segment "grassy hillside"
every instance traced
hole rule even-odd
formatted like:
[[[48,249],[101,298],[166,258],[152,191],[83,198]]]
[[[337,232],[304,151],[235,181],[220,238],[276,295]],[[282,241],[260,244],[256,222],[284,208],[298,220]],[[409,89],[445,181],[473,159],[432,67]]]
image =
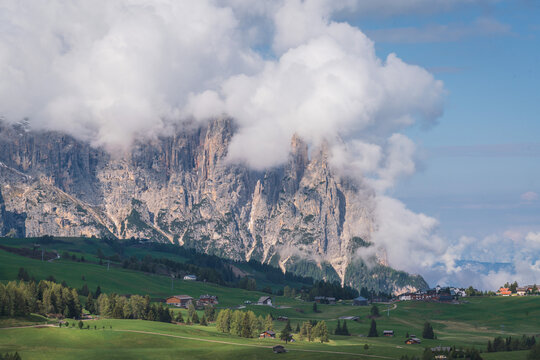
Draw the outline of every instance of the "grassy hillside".
[[[307,320],[324,320],[332,333],[340,316],[359,316],[359,321],[346,321],[352,336],[331,336],[328,344],[311,343],[303,341],[286,345],[290,352],[281,356],[292,359],[355,359],[382,358],[397,359],[404,354],[420,356],[425,347],[444,346],[473,347],[484,350],[487,342],[497,336],[515,336],[540,334],[540,297],[480,297],[466,298],[460,305],[439,303],[413,302],[400,302],[392,305],[378,304],[382,316],[376,319],[378,331],[395,330],[396,337],[366,338],[370,324],[369,307],[355,307],[347,300],[334,305],[318,305],[319,312],[313,312],[313,303],[280,296],[273,296],[279,308],[251,305],[246,308],[259,315],[288,316],[293,328]],[[85,321],[92,330],[67,329],[54,327],[14,329],[0,329],[0,353],[18,351],[25,359],[96,359],[151,358],[228,359],[232,358],[253,359],[276,358],[269,347],[283,343],[277,340],[245,339],[217,332],[215,326],[178,325],[137,320],[103,320]],[[254,301],[264,293],[200,282],[176,280],[172,291],[170,277],[112,267],[108,271],[106,265],[60,259],[50,262],[33,259],[0,250],[0,282],[5,282],[16,279],[19,268],[23,267],[39,280],[53,275],[58,282],[65,281],[71,286],[79,288],[86,283],[92,292],[99,284],[104,293],[134,294],[149,295],[155,298],[163,298],[173,294],[188,294],[195,297],[207,293],[219,295],[220,307],[240,306],[246,300]],[[404,345],[406,333],[421,336],[425,320],[431,323],[437,336],[436,340],[423,340],[421,345]],[[0,319],[0,327],[28,325],[48,322],[44,318],[33,315],[27,318],[13,319]],[[527,351],[482,354],[484,359],[525,359]],[[93,244],[80,240],[81,253],[90,258],[94,251]],[[284,322],[274,321],[274,327],[278,332],[285,326]],[[74,247],[73,242],[60,244],[65,248]]]

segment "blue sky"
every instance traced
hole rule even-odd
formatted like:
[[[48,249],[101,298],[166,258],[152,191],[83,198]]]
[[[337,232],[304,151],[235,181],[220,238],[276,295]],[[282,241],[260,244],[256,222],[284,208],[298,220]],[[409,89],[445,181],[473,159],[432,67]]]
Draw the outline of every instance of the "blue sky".
[[[436,126],[426,129],[417,126],[406,130],[406,134],[419,146],[419,171],[398,183],[393,195],[405,202],[412,210],[436,217],[440,222],[441,233],[451,240],[463,235],[480,237],[515,229],[526,231],[540,230],[540,200],[525,201],[519,196],[528,192],[540,193],[540,93],[538,86],[540,75],[540,1],[508,1],[488,5],[462,6],[438,13],[401,15],[386,17],[356,19],[355,23],[375,41],[378,55],[383,58],[392,51],[408,63],[419,65],[429,70],[444,83],[447,92],[443,115]]]

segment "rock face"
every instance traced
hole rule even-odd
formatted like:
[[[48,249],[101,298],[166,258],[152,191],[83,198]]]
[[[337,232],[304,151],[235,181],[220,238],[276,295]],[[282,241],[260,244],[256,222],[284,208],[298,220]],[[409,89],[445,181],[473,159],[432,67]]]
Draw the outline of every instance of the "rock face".
[[[368,246],[373,227],[373,194],[370,189],[333,174],[325,146],[311,150],[311,157],[305,143],[297,137],[292,138],[289,160],[286,165],[261,173],[226,161],[228,145],[235,131],[233,122],[229,119],[218,119],[198,128],[185,127],[174,136],[164,137],[150,143],[138,144],[127,154],[115,156],[61,133],[30,131],[22,126],[0,125],[0,235],[23,236],[114,236],[120,238],[149,238],[159,241],[170,241],[223,257],[246,260],[253,259],[278,266],[284,270],[340,282],[357,287],[369,285],[374,288],[387,291],[409,286],[418,288],[427,286],[422,278],[400,272],[398,277],[392,275],[381,283],[380,278],[381,271],[394,271],[386,267],[368,268],[351,258],[357,247]]]

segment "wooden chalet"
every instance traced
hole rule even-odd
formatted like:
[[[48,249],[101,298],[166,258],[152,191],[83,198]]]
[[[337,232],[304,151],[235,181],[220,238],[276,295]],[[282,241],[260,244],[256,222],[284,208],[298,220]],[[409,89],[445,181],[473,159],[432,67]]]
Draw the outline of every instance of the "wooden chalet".
[[[392,330],[384,330],[383,332],[383,336],[392,337],[394,336],[394,331]]]
[[[259,338],[275,338],[276,335],[274,331],[270,330],[267,330],[260,334]]]
[[[272,306],[272,298],[269,296],[261,296],[258,301],[257,304],[259,305],[263,305]]]
[[[166,303],[172,305],[179,307],[188,308],[189,304],[193,302],[193,298],[191,296],[187,295],[175,295],[166,299]]]
[[[199,307],[203,307],[206,305],[216,305],[220,302],[218,302],[218,297],[213,295],[205,294],[206,295],[201,295],[197,301],[197,306]]]
[[[409,344],[407,345],[414,344],[420,344],[421,342],[422,341],[418,338],[414,337],[412,337],[408,338],[405,342],[405,344]]]

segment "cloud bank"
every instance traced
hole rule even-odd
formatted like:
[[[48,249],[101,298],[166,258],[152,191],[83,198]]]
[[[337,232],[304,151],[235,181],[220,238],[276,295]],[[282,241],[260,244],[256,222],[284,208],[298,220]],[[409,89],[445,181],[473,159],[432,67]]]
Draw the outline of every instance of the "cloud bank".
[[[479,0],[409,0],[349,1],[305,0],[248,2],[241,0],[155,1],[139,0],[66,2],[58,0],[45,2],[7,0],[0,3],[0,116],[11,123],[27,118],[33,128],[65,131],[80,139],[112,150],[127,149],[135,139],[146,139],[165,134],[171,125],[190,119],[203,122],[211,118],[226,115],[234,118],[240,127],[229,148],[229,161],[244,163],[255,169],[264,169],[282,164],[287,159],[291,137],[296,133],[313,147],[324,142],[331,148],[333,166],[347,175],[368,182],[377,192],[377,231],[372,235],[376,246],[386,249],[390,264],[400,269],[424,273],[444,263],[444,274],[454,270],[460,247],[447,251],[447,242],[436,234],[438,222],[429,216],[412,212],[402,203],[386,195],[398,179],[416,172],[415,144],[400,131],[415,124],[433,125],[443,112],[444,85],[423,68],[403,62],[395,53],[383,59],[377,57],[373,41],[358,28],[337,19],[345,13],[370,14],[389,16],[422,10],[431,13],[462,5],[492,2]]]

